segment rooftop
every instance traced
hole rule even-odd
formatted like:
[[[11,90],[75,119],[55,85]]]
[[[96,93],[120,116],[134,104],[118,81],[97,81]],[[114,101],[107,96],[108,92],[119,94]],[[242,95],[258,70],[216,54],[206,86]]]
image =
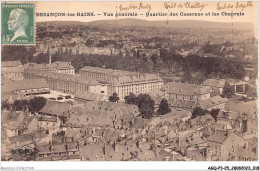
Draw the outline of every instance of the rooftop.
[[[93,93],[84,91],[77,91],[75,95],[75,98],[78,98],[90,101],[105,101],[107,100],[107,96],[100,94]]]
[[[84,77],[76,75],[70,75],[66,74],[58,73],[47,71],[45,71],[37,69],[34,69],[30,70],[26,70],[24,73],[28,75],[42,76],[40,77],[45,78],[59,79],[60,80],[73,82],[85,84],[92,85],[97,85],[101,84],[97,81],[93,79],[87,79]]]
[[[211,108],[218,105],[228,102],[228,99],[220,97],[221,96],[215,96],[213,97],[212,97],[208,99],[200,101],[199,104],[202,109],[206,109]]]
[[[39,113],[43,113],[52,114],[60,116],[65,116],[70,109],[71,108],[71,104],[67,103],[65,103],[54,101],[47,101],[46,105],[39,111]]]
[[[23,65],[22,64],[20,61],[2,61],[1,64],[2,67],[15,67],[19,65]]]
[[[56,62],[49,64],[37,64],[31,63],[29,64],[27,69],[42,69],[46,70],[51,69],[49,70],[54,69],[74,69],[74,68],[71,64],[70,62],[56,61]]]
[[[202,85],[207,86],[215,87],[222,88],[224,87],[226,80],[224,79],[209,79],[205,80],[202,84]]]
[[[5,91],[10,92],[20,90],[25,90],[38,89],[47,88],[49,87],[47,83],[44,79],[33,79],[31,80],[25,80],[13,81],[5,82],[7,83],[3,85],[4,92]]]
[[[187,95],[191,96],[192,95],[201,95],[206,94],[211,92],[212,90],[209,86],[197,85],[185,83],[169,82],[161,88],[162,91],[166,91],[170,93],[176,94]]]
[[[225,131],[220,130],[216,130],[215,133],[207,138],[207,141],[213,142],[221,144],[224,142],[227,137],[227,132]]]

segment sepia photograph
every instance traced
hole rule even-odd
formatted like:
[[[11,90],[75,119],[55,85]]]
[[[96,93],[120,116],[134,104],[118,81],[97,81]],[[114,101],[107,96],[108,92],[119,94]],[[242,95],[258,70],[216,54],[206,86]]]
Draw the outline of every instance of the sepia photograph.
[[[48,1],[29,2],[1,2],[2,35],[1,56],[1,161],[9,162],[17,161],[131,161],[159,161],[191,162],[226,161],[259,161],[258,152],[258,2],[228,1],[184,2],[180,1],[170,2],[94,2],[54,2]],[[251,170],[259,170],[259,165],[249,166]]]

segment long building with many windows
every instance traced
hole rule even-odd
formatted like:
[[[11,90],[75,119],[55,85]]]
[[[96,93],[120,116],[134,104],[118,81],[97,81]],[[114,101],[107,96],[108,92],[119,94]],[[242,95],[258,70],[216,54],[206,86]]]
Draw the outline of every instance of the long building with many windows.
[[[71,62],[55,61],[57,62],[45,64],[44,63],[40,64],[30,63],[26,64],[25,69],[26,70],[30,70],[35,69],[40,70],[53,72],[65,74],[73,75],[75,74],[75,70],[73,66],[72,67]]]
[[[102,94],[107,95],[107,86],[103,84],[102,84],[97,81],[93,79],[87,79],[81,76],[73,75],[62,74],[60,73],[48,72],[41,70],[26,70],[24,73],[24,78],[27,79],[45,79],[51,90],[59,91],[62,92],[75,95],[77,91],[84,91],[98,94]]]
[[[132,72],[119,70],[115,70],[103,68],[93,67],[87,66],[81,69],[80,68],[79,74],[85,78],[88,79],[94,79],[104,83],[108,84],[108,95],[110,95],[116,92],[121,100],[123,100],[125,96],[129,95],[131,93],[137,94],[150,92],[156,90],[160,89],[163,85],[164,84],[162,79],[156,74],[140,73],[136,72]]]

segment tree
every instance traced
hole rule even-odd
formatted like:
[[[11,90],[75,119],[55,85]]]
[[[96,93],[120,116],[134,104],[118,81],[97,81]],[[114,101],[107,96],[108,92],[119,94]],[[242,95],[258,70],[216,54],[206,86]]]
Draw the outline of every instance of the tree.
[[[157,112],[159,113],[157,114],[163,115],[167,113],[170,113],[171,111],[170,107],[169,106],[168,101],[166,99],[162,99],[160,103],[159,108]]]
[[[125,103],[130,104],[137,104],[137,99],[135,95],[136,94],[131,93],[127,96],[125,96],[124,100],[125,98]]]
[[[12,106],[13,110],[17,111],[21,111],[26,109],[28,106],[28,101],[26,100],[15,100]]]
[[[33,113],[38,112],[46,105],[46,99],[42,97],[35,97],[29,101],[29,111]]]
[[[10,104],[6,101],[2,101],[1,109],[4,110],[4,109],[9,110],[11,109],[11,104]]]
[[[192,112],[192,116],[191,119],[195,119],[196,117],[205,115],[206,113],[207,112],[199,107],[195,107],[197,108],[194,108]]]
[[[139,111],[142,117],[145,118],[152,118],[154,113],[154,108],[155,110],[154,103],[155,103],[154,100],[152,100],[150,95],[146,94],[139,94],[137,97],[137,105],[139,109]]]
[[[223,88],[222,97],[225,97],[230,98],[235,94],[234,90],[228,82],[226,82]]]
[[[210,113],[211,115],[215,120],[216,123],[217,121],[217,116],[220,110],[221,109],[212,109]]]
[[[112,102],[118,102],[119,100],[118,94],[114,92],[113,95],[109,96],[109,101]]]

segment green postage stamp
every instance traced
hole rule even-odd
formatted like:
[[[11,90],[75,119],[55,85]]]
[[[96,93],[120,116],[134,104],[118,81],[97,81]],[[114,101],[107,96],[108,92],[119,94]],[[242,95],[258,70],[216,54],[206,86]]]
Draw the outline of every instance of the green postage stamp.
[[[1,20],[1,30],[2,28],[1,40],[3,45],[34,45],[35,43],[35,4],[33,3],[11,3],[3,2],[1,5],[2,14],[0,15],[2,16]]]

